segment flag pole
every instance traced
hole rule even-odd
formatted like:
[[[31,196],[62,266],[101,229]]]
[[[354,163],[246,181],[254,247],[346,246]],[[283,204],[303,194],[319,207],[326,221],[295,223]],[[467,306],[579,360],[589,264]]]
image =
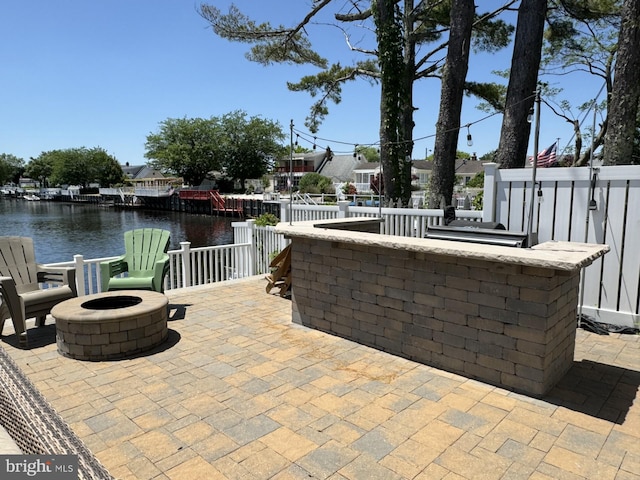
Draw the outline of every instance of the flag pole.
[[[540,120],[540,90],[538,87],[535,92],[535,98],[534,100],[536,112],[535,119],[534,144],[532,175],[531,196],[529,208],[529,214],[527,230],[527,245],[529,248],[537,244],[537,235],[534,236],[532,231],[533,227],[533,219],[535,199],[535,191],[537,167],[539,144]]]
[[[293,152],[294,148],[293,139],[293,132],[294,124],[292,118],[290,121],[290,147],[289,170],[289,224],[292,225],[293,209],[292,207],[293,203]]]

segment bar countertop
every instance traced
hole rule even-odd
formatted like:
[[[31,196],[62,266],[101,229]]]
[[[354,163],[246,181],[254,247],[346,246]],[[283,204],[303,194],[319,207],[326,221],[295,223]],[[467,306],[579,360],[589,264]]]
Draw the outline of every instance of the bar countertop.
[[[349,219],[321,220],[288,223],[283,221],[276,226],[276,231],[290,238],[304,238],[364,245],[394,249],[401,249],[429,254],[498,262],[536,267],[571,271],[587,266],[610,250],[609,245],[559,241],[548,241],[529,248],[520,248],[459,241],[393,236],[349,230],[347,224],[353,224],[356,229],[359,222],[371,222],[372,218],[351,218]]]

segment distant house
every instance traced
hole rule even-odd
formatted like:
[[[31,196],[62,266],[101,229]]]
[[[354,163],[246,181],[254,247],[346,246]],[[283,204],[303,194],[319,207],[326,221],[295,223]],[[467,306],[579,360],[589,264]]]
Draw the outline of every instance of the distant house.
[[[135,189],[152,189],[165,188],[169,189],[173,187],[177,187],[182,185],[182,178],[176,177],[165,177],[160,171],[146,165],[131,166],[127,162],[122,168],[128,182],[134,185]]]
[[[326,151],[300,154],[295,154],[291,157],[285,157],[278,160],[276,167],[274,186],[276,191],[285,191],[289,190],[289,179],[292,178],[293,189],[296,189],[299,184],[300,178],[305,174],[314,172],[329,178],[336,184],[352,182],[354,178],[354,169],[362,160],[360,156],[348,155],[335,155],[328,147]]]
[[[354,168],[355,185],[358,192],[363,193],[371,191],[371,183],[380,172],[380,162],[365,162],[358,165]],[[478,173],[484,170],[484,162],[478,161],[476,156],[466,159],[457,159],[455,165],[455,174],[458,179],[458,186],[463,187]],[[433,162],[425,160],[413,160],[411,169],[412,183],[419,190],[424,190],[428,188],[429,182],[433,167]]]
[[[474,156],[467,159],[456,159],[455,174],[459,179],[458,185],[462,186],[466,186],[472,178],[473,178],[479,173],[484,171],[484,164],[489,162],[484,162],[479,160]]]
[[[287,191],[290,177],[292,177],[294,190],[299,184],[300,178],[307,173],[314,172],[330,178],[336,185],[349,182],[354,184],[358,193],[372,193],[372,182],[381,171],[380,162],[367,162],[365,157],[361,155],[335,155],[328,148],[326,152],[297,154],[290,158],[283,158],[279,160],[276,167],[275,182],[275,191]],[[455,167],[455,174],[458,181],[456,186],[460,189],[464,189],[468,182],[480,172],[484,171],[484,162],[479,161],[475,155],[470,158],[456,160]],[[425,160],[413,160],[411,170],[412,184],[416,190],[424,190],[428,188],[434,162]]]
[[[140,179],[163,178],[165,177],[161,172],[146,165],[130,166],[128,162],[122,167],[122,169],[125,175],[128,180]]]
[[[18,184],[20,188],[27,189],[32,189],[37,188],[40,186],[40,182],[34,179],[26,177],[20,177],[19,180]]]
[[[362,162],[354,168],[354,176],[355,180],[354,184],[357,191],[361,193],[370,192],[372,189],[372,183],[376,177],[380,172],[380,162]]]

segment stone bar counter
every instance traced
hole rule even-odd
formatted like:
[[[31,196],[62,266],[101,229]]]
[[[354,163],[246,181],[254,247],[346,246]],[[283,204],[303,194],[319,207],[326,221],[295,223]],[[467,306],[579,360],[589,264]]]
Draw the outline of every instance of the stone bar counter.
[[[343,337],[380,350],[488,383],[534,396],[541,396],[548,392],[572,366],[574,354],[580,271],[609,250],[607,245],[561,242],[546,242],[528,249],[445,240],[388,236],[370,232],[379,230],[379,221],[370,219],[341,219],[277,224],[276,230],[292,240],[292,318],[295,323]]]

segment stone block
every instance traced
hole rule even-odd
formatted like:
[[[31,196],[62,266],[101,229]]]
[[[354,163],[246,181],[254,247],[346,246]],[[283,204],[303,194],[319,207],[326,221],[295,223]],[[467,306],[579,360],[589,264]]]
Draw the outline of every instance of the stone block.
[[[406,346],[411,346],[416,348],[424,352],[431,352],[441,354],[443,350],[443,346],[442,342],[435,341],[431,339],[418,337],[409,337],[405,336],[405,339],[403,343],[403,349],[405,345]]]
[[[435,272],[442,275],[456,277],[462,279],[469,278],[469,267],[463,265],[444,263],[440,262],[435,265]]]
[[[479,333],[477,329],[463,325],[459,325],[445,322],[444,325],[444,332],[463,338],[465,340],[477,340]]]
[[[506,298],[506,309],[511,312],[518,313],[522,313],[540,316],[548,316],[550,312],[549,305],[545,303],[536,303],[532,302],[524,301],[518,298]]]
[[[424,305],[437,308],[444,308],[444,298],[426,294],[419,292],[414,292],[413,302],[419,305]]]
[[[121,347],[120,343],[108,343],[110,344],[103,345],[101,346],[101,350],[100,354],[104,356],[109,356],[118,355],[122,352],[120,347]]]
[[[471,351],[464,348],[460,348],[454,347],[450,345],[443,345],[443,355],[457,360],[461,360],[465,362],[477,362],[477,356],[476,352]]]
[[[449,288],[471,292],[480,292],[481,281],[477,279],[469,278],[460,278],[450,275],[446,275],[445,280],[445,286]]]
[[[444,331],[444,321],[435,318],[431,316],[413,315],[411,323],[416,326],[425,327],[433,331]]]
[[[432,352],[431,357],[431,364],[437,367],[445,370],[454,372],[459,373],[464,371],[464,362],[463,360],[450,357],[443,354]]]
[[[477,363],[480,365],[490,369],[499,371],[503,373],[514,374],[516,373],[516,365],[512,362],[502,359],[493,357],[479,353],[478,352],[477,357]]]
[[[434,295],[446,299],[452,299],[464,302],[468,300],[469,291],[448,287],[443,285],[444,286],[436,286],[434,290]]]
[[[474,352],[483,354],[488,356],[492,356],[498,358],[503,358],[504,350],[503,346],[491,344],[472,339],[465,339],[465,349]]]
[[[445,309],[454,312],[465,315],[478,316],[479,314],[479,306],[471,302],[465,301],[460,301],[452,299],[446,298],[445,301]]]
[[[478,316],[487,319],[498,321],[504,324],[517,324],[517,314],[511,310],[491,307],[483,305],[479,305],[478,310]]]
[[[503,356],[504,359],[512,362],[518,365],[529,367],[535,369],[543,369],[548,361],[547,358],[551,357],[546,357],[529,354],[513,350],[505,350]]]
[[[464,363],[462,372],[467,375],[480,380],[493,384],[500,385],[502,373],[499,371],[479,364],[475,362],[466,362]]]
[[[145,337],[145,332],[143,328],[136,328],[138,329],[134,329],[127,332],[127,339],[130,340],[137,340]]]
[[[75,338],[78,345],[84,346],[88,345],[92,345],[92,339],[90,334],[82,333],[78,333]]]
[[[105,345],[109,343],[109,334],[107,333],[102,333],[104,334],[91,335],[91,344],[94,345]]]
[[[117,331],[119,332],[110,333],[109,336],[109,343],[119,343],[123,342],[127,340],[127,332],[125,331]]]
[[[481,282],[480,289],[480,293],[488,294],[506,298],[509,297],[519,297],[519,291],[520,287],[509,284],[507,276],[501,277],[493,274],[488,278]]]
[[[537,382],[511,373],[501,372],[500,379],[500,384],[512,389],[519,391],[524,391],[535,396],[540,396],[546,393],[547,387],[541,382]]]
[[[463,348],[465,343],[465,339],[456,335],[444,332],[440,332],[436,331],[437,332],[433,332],[433,340],[441,343],[444,345],[448,345],[456,347]]]
[[[497,345],[502,347],[506,349],[515,349],[517,343],[517,339],[507,334],[507,335],[486,331],[479,331],[477,339],[480,342],[492,345]]]
[[[405,324],[402,333],[410,338],[433,339],[434,332],[432,329],[416,325],[410,324]]]
[[[467,319],[467,324],[471,327],[483,331],[494,332],[492,333],[502,334],[504,331],[504,323],[499,321],[485,318],[469,316]]]
[[[474,304],[478,306],[486,306],[494,308],[500,310],[504,310],[506,307],[506,298],[495,294],[484,292],[469,292],[467,296],[467,301]]]
[[[521,378],[529,379],[534,382],[543,383],[545,380],[545,373],[543,369],[525,365],[517,364],[515,370],[515,374]]]
[[[377,303],[380,307],[387,308],[395,310],[402,310],[404,303],[402,300],[393,298],[383,295],[377,297]]]

